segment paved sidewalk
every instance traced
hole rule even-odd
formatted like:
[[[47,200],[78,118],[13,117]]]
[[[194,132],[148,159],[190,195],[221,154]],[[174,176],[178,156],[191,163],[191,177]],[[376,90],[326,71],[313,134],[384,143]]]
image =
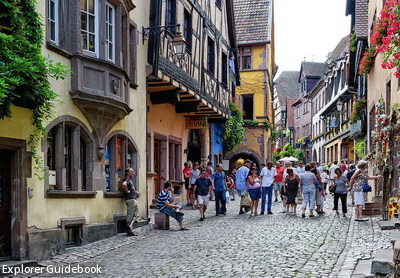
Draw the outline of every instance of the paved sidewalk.
[[[83,246],[68,249],[66,253],[59,255],[51,260],[42,263],[42,265],[78,264],[85,265],[97,264],[102,267],[102,275],[88,275],[93,277],[227,277],[350,277],[358,260],[372,258],[376,249],[390,248],[390,231],[380,231],[377,217],[365,222],[354,222],[354,207],[349,207],[348,217],[336,216],[332,210],[332,196],[328,196],[325,208],[325,215],[302,219],[299,210],[296,216],[282,214],[282,202],[273,203],[273,215],[267,215],[250,218],[248,214],[238,215],[239,201],[230,202],[227,216],[215,216],[214,202],[210,202],[205,221],[199,222],[199,211],[185,208],[185,222],[190,231],[178,231],[178,225],[174,219],[170,220],[171,231],[154,230],[151,224],[138,229],[139,237],[127,237],[121,234],[111,238]],[[156,211],[152,210],[150,214],[153,222],[153,216]],[[56,275],[60,277],[70,277],[71,275]]]

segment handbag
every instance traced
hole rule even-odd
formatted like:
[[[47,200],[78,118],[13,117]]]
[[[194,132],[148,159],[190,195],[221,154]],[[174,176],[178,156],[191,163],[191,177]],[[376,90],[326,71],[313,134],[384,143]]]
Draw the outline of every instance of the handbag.
[[[335,191],[336,185],[335,184],[331,184],[333,185],[329,186],[329,191],[330,193],[334,193]]]
[[[243,199],[242,204],[243,207],[250,207],[251,200],[248,194],[244,195],[246,196],[242,196]]]
[[[370,185],[366,184],[365,184],[362,186],[363,192],[371,192],[372,191],[372,187]]]
[[[323,190],[322,185],[318,182],[317,181],[316,188],[320,191],[322,191]]]

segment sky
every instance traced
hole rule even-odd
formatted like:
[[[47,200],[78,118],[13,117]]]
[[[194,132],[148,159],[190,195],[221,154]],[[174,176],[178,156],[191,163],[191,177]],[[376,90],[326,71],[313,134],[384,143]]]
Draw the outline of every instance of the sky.
[[[274,0],[275,10],[275,49],[276,55],[275,59],[276,63],[279,67],[277,78],[284,70],[300,70],[300,65],[302,61],[325,62],[328,53],[331,52],[344,36],[350,34],[350,15],[345,17],[346,5],[346,0]]]

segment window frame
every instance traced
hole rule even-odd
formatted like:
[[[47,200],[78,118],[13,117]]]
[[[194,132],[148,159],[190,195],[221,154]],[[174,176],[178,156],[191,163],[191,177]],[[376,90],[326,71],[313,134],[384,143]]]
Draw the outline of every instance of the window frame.
[[[59,41],[59,0],[47,0],[47,17],[48,35],[49,41],[57,45],[58,45]],[[54,3],[54,19],[51,18],[51,3]],[[51,22],[55,23],[54,24],[54,41],[52,38],[52,31]]]
[[[116,48],[115,41],[116,13],[115,6],[109,2],[107,0],[105,8],[106,9],[105,26],[105,52],[106,60],[110,61],[115,62],[115,46]],[[111,11],[113,18],[112,22],[110,22],[109,13]],[[110,43],[112,46],[112,58],[108,57],[110,56]],[[109,28],[111,27],[112,28],[111,41],[110,39]]]
[[[187,43],[186,50],[190,52],[191,54],[192,48],[192,35],[193,37],[192,26],[193,18],[190,12],[185,9],[184,10],[184,17],[183,32],[183,36]]]
[[[207,44],[207,70],[214,75],[215,73],[215,41],[210,37],[208,37]]]
[[[82,21],[81,24],[80,28],[82,39],[82,45],[81,47],[83,52],[88,55],[92,55],[98,58],[99,56],[99,16],[100,18],[99,9],[99,0],[92,0],[94,5],[94,14],[89,14],[89,10],[88,5],[90,0],[88,0],[87,5],[86,4],[87,11],[82,11],[84,10],[80,9],[80,15],[82,19],[82,13],[86,13],[87,21],[87,28],[86,30],[82,29]],[[88,30],[90,30],[89,23],[89,17],[90,15],[94,16],[94,20],[93,22],[95,26],[94,27],[94,31],[93,33]],[[94,36],[94,51],[90,50],[90,42],[89,36],[91,32]],[[84,49],[84,39],[83,32],[86,32],[88,36],[88,49]]]
[[[245,112],[242,119],[247,120],[253,121],[254,119],[254,94],[244,94],[242,95],[241,96],[242,110]],[[245,104],[245,100],[246,98],[249,99],[251,98],[252,100],[252,107],[251,116],[253,117],[248,117],[249,114],[248,111],[246,113]]]
[[[246,71],[247,70],[252,70],[253,68],[252,54],[253,56],[252,49],[253,51],[252,46],[241,46],[239,49],[239,53],[238,55],[240,70]],[[243,61],[249,61],[249,67],[244,67],[245,63],[246,65],[248,64]],[[249,51],[245,51],[246,48],[249,48]]]
[[[227,86],[228,84],[228,55],[224,52],[222,50],[221,61],[221,83]]]
[[[175,25],[177,21],[176,16],[176,0],[166,0],[165,19],[165,25]],[[175,28],[168,28],[168,32],[175,34]],[[171,5],[169,9],[169,4],[171,4]]]

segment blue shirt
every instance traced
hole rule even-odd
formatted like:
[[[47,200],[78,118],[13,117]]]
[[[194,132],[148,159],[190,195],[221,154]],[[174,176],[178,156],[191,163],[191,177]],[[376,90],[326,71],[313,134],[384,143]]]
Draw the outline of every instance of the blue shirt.
[[[157,201],[157,208],[161,211],[166,208],[165,202],[170,202],[170,196],[168,192],[164,190],[163,190],[159,193]]]
[[[214,172],[212,176],[212,180],[214,180],[214,187],[215,187],[214,191],[217,192],[221,192],[226,190],[225,181],[225,179],[226,177],[224,172],[221,172],[221,174],[217,171],[215,172]]]
[[[236,185],[236,190],[243,191],[247,190],[246,189],[246,181],[249,171],[250,171],[248,167],[244,166],[242,166],[237,170],[235,183]]]
[[[209,188],[212,184],[211,185],[211,180],[208,178],[203,178],[201,177],[196,180],[195,185],[197,186],[196,191],[195,193],[200,196],[207,196],[209,193]]]

